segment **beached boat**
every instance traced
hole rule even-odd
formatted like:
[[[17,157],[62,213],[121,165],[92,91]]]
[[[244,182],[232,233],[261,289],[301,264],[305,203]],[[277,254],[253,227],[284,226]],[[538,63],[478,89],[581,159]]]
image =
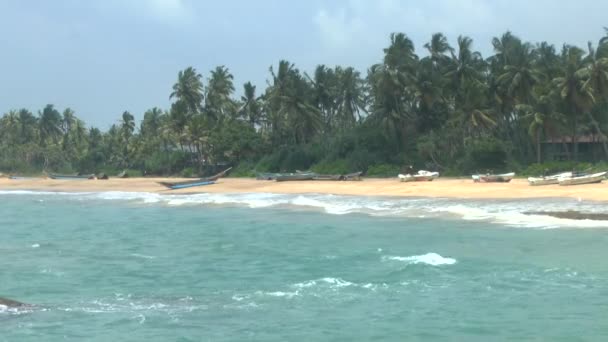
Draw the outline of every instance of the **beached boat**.
[[[321,174],[315,174],[313,178],[313,180],[318,180],[339,181],[357,181],[361,180],[361,176],[362,172],[354,172],[356,173],[344,174],[335,174],[331,175]]]
[[[8,178],[12,180],[36,180],[45,179],[41,177],[36,177],[18,176],[9,176]]]
[[[587,184],[600,183],[605,179],[607,172],[599,172],[599,173],[570,177],[559,178],[558,181],[559,185],[578,185]]]
[[[84,175],[69,175],[53,174],[49,174],[49,178],[57,180],[87,180],[96,179],[96,177],[94,174]]]
[[[275,177],[274,180],[278,182],[285,181],[298,181],[313,180],[316,175],[315,173],[307,173],[301,172],[303,173],[294,173],[280,174]]]
[[[159,182],[159,184],[163,185],[170,189],[174,190],[187,188],[194,187],[209,185],[215,184],[216,181],[204,181],[198,180],[200,181],[192,181],[187,183],[181,182],[182,183],[177,183]]]
[[[554,184],[558,184],[560,178],[568,178],[573,176],[572,172],[563,172],[565,173],[561,173],[553,175],[541,177],[529,177],[528,179],[529,185],[534,186],[549,185]]]
[[[439,173],[438,172],[434,172],[422,170],[421,170],[417,173],[413,175],[409,174],[402,175],[404,174],[399,174],[398,177],[399,178],[401,182],[423,181],[431,181],[439,177]]]
[[[199,186],[209,185],[214,184],[217,180],[225,175],[232,168],[229,168],[217,174],[210,177],[202,178],[194,180],[185,181],[179,182],[157,182],[160,184],[170,189],[180,189]]]
[[[510,182],[516,174],[513,172],[509,173],[500,174],[492,175],[494,174],[478,175],[472,175],[472,179],[476,182]]]

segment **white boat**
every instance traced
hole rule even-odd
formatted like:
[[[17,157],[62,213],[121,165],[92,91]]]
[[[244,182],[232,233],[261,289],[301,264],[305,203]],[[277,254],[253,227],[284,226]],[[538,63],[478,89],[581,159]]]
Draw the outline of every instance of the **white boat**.
[[[587,175],[570,177],[559,178],[558,181],[559,185],[577,185],[586,184],[599,183],[605,179],[607,172],[600,172],[596,173]]]
[[[478,175],[472,175],[472,179],[476,182],[510,182],[513,178],[515,175],[514,171],[510,173],[508,173],[493,175],[494,174]]]
[[[404,174],[399,174],[398,177],[399,178],[401,182],[423,181],[431,181],[439,177],[439,173],[438,172],[434,172],[422,170],[421,170],[416,174],[412,175],[408,174],[402,175]]]
[[[568,178],[572,177],[572,172],[565,172],[563,173],[541,177],[529,177],[528,179],[529,185],[534,186],[557,184],[558,184],[560,178]]]

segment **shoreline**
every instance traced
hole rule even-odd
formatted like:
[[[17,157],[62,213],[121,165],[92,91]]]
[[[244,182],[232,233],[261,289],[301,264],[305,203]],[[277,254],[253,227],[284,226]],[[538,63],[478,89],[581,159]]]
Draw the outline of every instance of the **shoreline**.
[[[280,182],[257,180],[250,178],[222,178],[216,184],[170,191],[157,183],[161,181],[180,181],[189,179],[177,178],[136,178],[100,180],[68,180],[32,179],[14,180],[3,178],[0,182],[0,191],[22,190],[60,192],[109,192],[113,191],[130,192],[143,192],[163,194],[240,193],[310,194],[350,195],[355,196],[451,198],[456,199],[516,199],[569,198],[596,201],[608,201],[608,181],[597,184],[566,186],[555,185],[539,186],[529,186],[526,179],[515,179],[508,183],[474,183],[471,179],[455,178],[440,178],[430,182],[399,182],[397,178],[379,179],[365,179],[361,181],[306,181]]]

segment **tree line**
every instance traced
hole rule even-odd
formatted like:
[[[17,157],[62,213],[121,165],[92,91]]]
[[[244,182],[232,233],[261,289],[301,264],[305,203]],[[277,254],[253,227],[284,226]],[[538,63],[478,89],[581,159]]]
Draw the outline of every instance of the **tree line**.
[[[566,44],[558,48],[546,42],[532,44],[508,32],[491,40],[494,54],[486,59],[475,49],[471,37],[459,36],[454,47],[450,45],[445,35],[436,32],[424,46],[423,57],[417,54],[412,41],[403,33],[392,33],[381,63],[373,65],[363,74],[351,67],[318,65],[310,75],[284,59],[270,68],[266,87],[260,90],[248,81],[243,85],[241,98],[236,97],[233,76],[225,66],[219,66],[209,72],[206,78],[192,66],[180,71],[169,95],[172,103],[169,109],[153,108],[146,111],[138,126],[129,110],[106,132],[88,126],[70,109],[59,110],[49,104],[35,114],[27,109],[9,110],[0,120],[0,170],[7,172],[37,172],[44,170],[71,172],[113,172],[124,169],[132,169],[151,174],[204,174],[224,165],[236,166],[236,174],[250,174],[254,171],[289,171],[305,169],[336,173],[363,170],[374,174],[393,173],[400,165],[410,164],[451,173],[466,173],[480,168],[519,169],[531,164],[545,162],[542,142],[552,137],[568,137],[572,140],[561,147],[572,162],[580,159],[577,140],[581,136],[597,136],[603,152],[593,161],[608,160],[608,148],[605,132],[608,127],[608,28],[604,37],[584,48]]]

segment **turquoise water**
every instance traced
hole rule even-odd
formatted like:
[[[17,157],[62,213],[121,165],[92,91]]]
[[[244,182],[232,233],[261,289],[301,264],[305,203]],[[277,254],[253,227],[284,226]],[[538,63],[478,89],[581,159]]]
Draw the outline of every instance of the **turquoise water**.
[[[99,194],[2,193],[0,199],[0,295],[34,304],[31,309],[0,309],[0,341],[270,341],[439,340],[480,341],[513,339],[536,340],[608,340],[608,235],[607,222],[576,222],[539,217],[528,218],[519,212],[526,208],[536,209],[542,204],[551,208],[571,208],[601,211],[606,205],[599,203],[562,200],[524,201],[459,201],[443,199],[373,199],[316,195],[205,195],[164,197],[148,194],[111,193]]]

